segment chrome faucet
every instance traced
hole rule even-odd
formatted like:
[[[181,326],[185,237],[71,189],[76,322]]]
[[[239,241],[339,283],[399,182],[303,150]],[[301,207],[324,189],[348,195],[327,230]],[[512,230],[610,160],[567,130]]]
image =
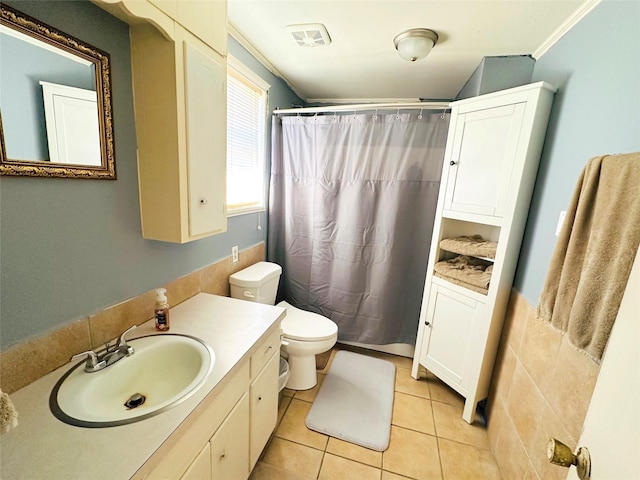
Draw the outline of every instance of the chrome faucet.
[[[134,353],[134,348],[126,343],[126,335],[135,329],[136,324],[121,334],[118,340],[112,345],[106,344],[104,352],[100,354],[91,350],[74,355],[70,361],[74,361],[86,357],[85,372],[91,373],[99,371]]]

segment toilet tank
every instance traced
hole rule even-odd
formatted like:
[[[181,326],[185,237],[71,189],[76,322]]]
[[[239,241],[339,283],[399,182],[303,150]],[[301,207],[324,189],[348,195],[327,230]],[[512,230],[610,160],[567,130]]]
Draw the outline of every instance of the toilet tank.
[[[278,287],[279,279],[283,269],[278,264],[267,262],[259,262],[231,275],[229,279],[231,292],[231,297],[266,304],[274,305]]]

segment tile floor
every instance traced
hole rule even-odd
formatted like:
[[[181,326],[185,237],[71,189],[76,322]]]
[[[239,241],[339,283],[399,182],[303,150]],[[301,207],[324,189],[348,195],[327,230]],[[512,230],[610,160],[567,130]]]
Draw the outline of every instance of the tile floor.
[[[318,385],[310,390],[297,392],[285,389],[281,396],[277,428],[249,480],[298,480],[307,479],[392,480],[413,479],[418,480],[501,479],[499,469],[491,451],[486,429],[477,422],[471,426],[462,420],[463,398],[429,373],[417,381],[410,376],[412,359],[338,345],[333,350],[329,361],[324,369],[318,371]],[[309,430],[305,425],[305,419],[335,353],[341,347],[361,353],[392,361],[397,366],[390,446],[385,452],[377,452]]]

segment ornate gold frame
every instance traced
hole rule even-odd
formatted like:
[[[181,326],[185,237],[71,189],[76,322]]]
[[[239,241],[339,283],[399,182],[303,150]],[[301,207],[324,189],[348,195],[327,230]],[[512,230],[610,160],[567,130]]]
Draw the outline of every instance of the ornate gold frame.
[[[1,24],[78,56],[94,64],[96,71],[96,93],[97,91],[100,135],[100,146],[102,162],[101,166],[91,166],[60,164],[53,164],[44,162],[7,159],[1,117],[0,118],[0,175],[77,178],[94,179],[116,179],[110,76],[110,59],[109,54],[5,5],[0,5],[0,24]]]

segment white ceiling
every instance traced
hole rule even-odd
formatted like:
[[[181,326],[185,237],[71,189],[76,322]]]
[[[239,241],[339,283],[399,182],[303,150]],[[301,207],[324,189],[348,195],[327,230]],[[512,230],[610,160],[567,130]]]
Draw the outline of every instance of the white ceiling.
[[[275,73],[283,78],[301,98],[307,101],[350,102],[373,100],[453,99],[485,56],[516,55],[532,54],[535,59],[556,39],[593,7],[597,0],[284,0],[228,0],[230,32],[261,59]],[[394,48],[393,39],[397,34],[410,28],[430,28],[438,33],[439,41],[427,58],[412,63],[401,59]],[[332,41],[329,46],[309,48],[298,47],[286,29],[287,24],[320,23],[325,24]]]

